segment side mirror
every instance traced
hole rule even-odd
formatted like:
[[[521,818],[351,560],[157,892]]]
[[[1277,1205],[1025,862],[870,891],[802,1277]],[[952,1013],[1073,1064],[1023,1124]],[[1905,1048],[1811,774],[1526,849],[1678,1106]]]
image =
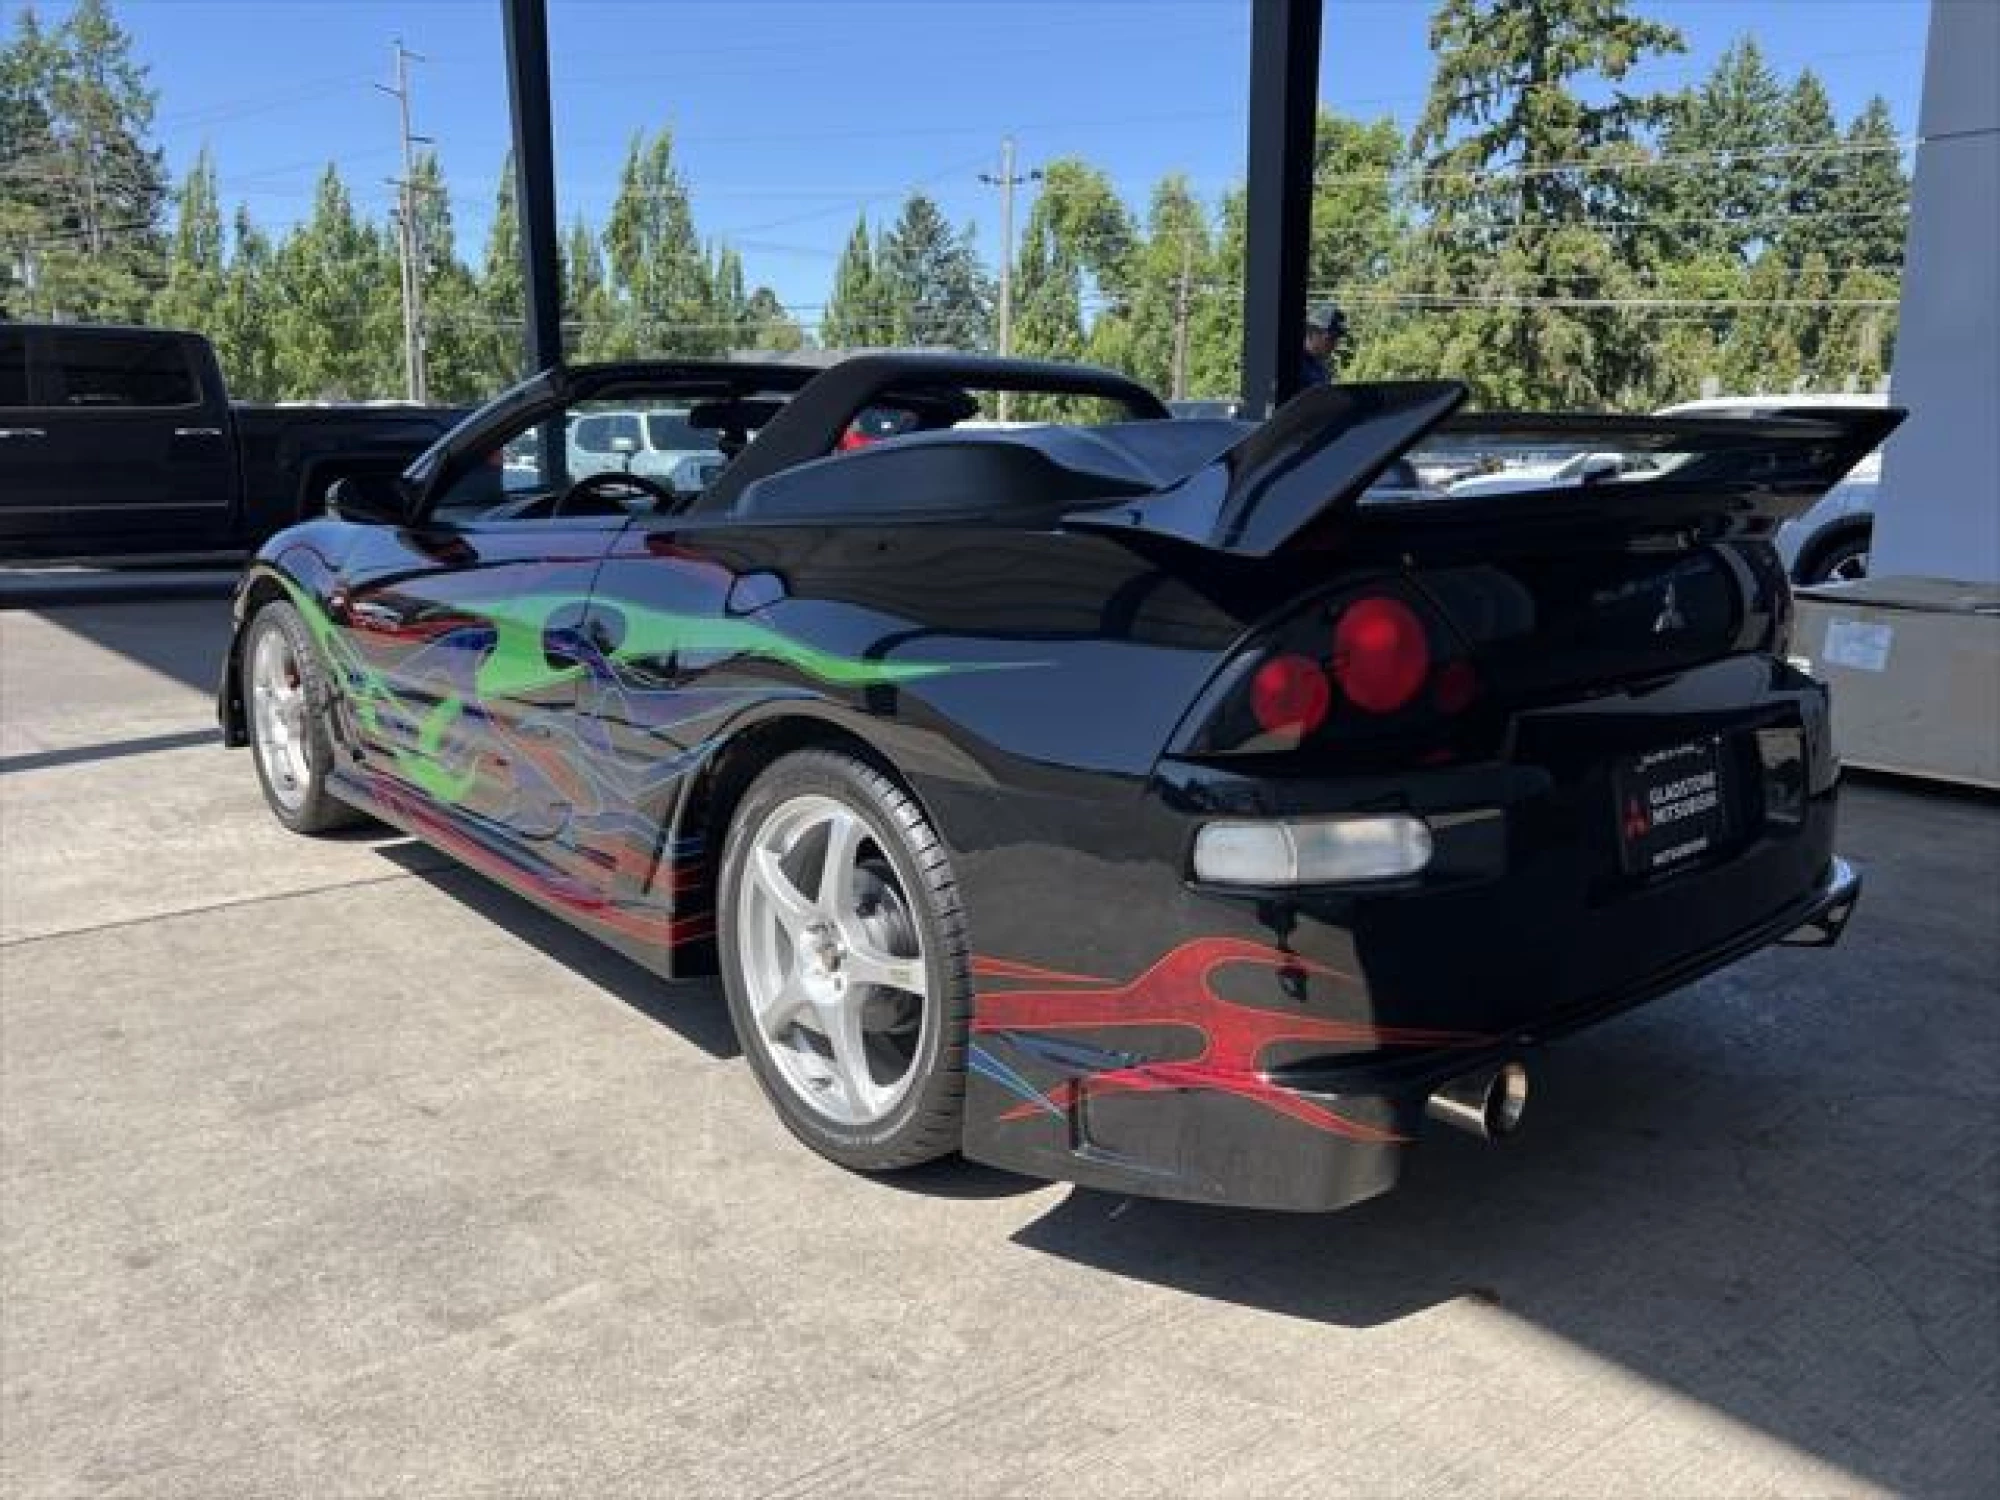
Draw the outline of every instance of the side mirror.
[[[351,523],[401,525],[409,518],[409,496],[400,479],[394,476],[355,474],[341,477],[330,486],[326,495],[327,513],[336,518]]]

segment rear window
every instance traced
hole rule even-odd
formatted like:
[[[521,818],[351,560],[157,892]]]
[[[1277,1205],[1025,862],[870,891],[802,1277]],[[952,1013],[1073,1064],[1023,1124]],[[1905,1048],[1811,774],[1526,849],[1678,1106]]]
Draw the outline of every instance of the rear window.
[[[636,452],[640,445],[639,418],[635,413],[586,415],[577,420],[573,432],[573,444],[585,453],[608,454],[620,451],[615,445],[621,441],[629,445],[628,451]]]
[[[196,404],[200,395],[184,342],[153,337],[140,333],[56,333],[52,337],[56,405],[106,409],[190,406]]]
[[[659,452],[692,451],[710,451],[715,447],[713,435],[691,426],[684,411],[654,411],[647,414],[646,421],[650,449]]]
[[[30,404],[27,362],[27,340],[22,332],[0,329],[0,407],[23,407]]]

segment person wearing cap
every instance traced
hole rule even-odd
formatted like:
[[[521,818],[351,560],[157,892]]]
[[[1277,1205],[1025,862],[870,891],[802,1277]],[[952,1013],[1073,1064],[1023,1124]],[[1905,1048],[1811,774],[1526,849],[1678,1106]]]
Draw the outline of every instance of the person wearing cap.
[[[1331,379],[1330,363],[1346,334],[1346,320],[1337,305],[1329,303],[1311,309],[1306,320],[1299,389],[1307,389],[1329,383]]]

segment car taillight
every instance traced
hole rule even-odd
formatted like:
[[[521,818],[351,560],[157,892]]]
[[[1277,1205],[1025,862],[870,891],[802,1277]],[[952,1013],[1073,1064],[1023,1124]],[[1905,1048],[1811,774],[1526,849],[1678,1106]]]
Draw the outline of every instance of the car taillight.
[[[1324,722],[1332,702],[1332,689],[1324,666],[1305,655],[1290,653],[1270,658],[1257,668],[1250,683],[1250,705],[1258,725],[1267,733],[1297,737],[1311,732]]]
[[[1485,751],[1493,728],[1483,685],[1463,643],[1425,595],[1396,578],[1307,601],[1251,642],[1192,712],[1174,753],[1227,756],[1289,753],[1310,748],[1339,762],[1359,765],[1434,763]]]
[[[1432,660],[1425,624],[1408,605],[1393,597],[1377,595],[1360,598],[1343,609],[1335,626],[1331,664],[1333,676],[1345,699],[1369,714],[1392,714],[1408,706],[1423,688],[1430,675]]]

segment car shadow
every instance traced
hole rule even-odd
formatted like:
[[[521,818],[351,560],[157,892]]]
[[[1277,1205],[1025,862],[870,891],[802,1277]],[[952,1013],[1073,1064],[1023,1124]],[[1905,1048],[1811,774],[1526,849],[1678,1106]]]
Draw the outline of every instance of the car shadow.
[[[124,597],[58,604],[36,601],[29,609],[55,626],[210,697],[215,692],[230,631],[230,605],[227,588],[199,597],[158,596],[142,600]]]
[[[528,943],[648,1019],[676,1033],[720,1061],[743,1056],[718,981],[712,976],[667,981],[528,901],[414,839],[393,836],[375,852],[510,934]],[[1014,1196],[1045,1189],[1045,1183],[953,1155],[875,1179],[884,1186],[902,1192],[953,1200],[978,1200]],[[379,838],[388,832],[379,823],[334,837]]]
[[[402,840],[379,847],[378,853],[514,937],[520,938],[648,1019],[670,1029],[718,1060],[742,1056],[718,984],[711,978],[666,980],[532,903],[416,841]]]
[[[1940,1128],[1940,1114],[1991,1119],[1993,1085],[1851,1075],[1842,1057],[1822,1093],[1813,1087],[1810,1055],[1716,1044],[1716,1014],[1741,1004],[1741,987],[1724,979],[1541,1053],[1533,1061],[1534,1095],[1522,1135],[1497,1147],[1441,1130],[1413,1148],[1405,1180],[1394,1192],[1334,1215],[1294,1216],[1123,1198],[1077,1189],[1014,1236],[1023,1247],[1197,1297],[1354,1331],[1376,1329],[1458,1301],[1481,1304],[1874,1482],[1904,1493],[1980,1493],[2000,1458],[1991,1430],[1965,1419],[2000,1395],[2000,1350],[1991,1336],[1996,1276],[1991,1129]],[[1991,1024],[1964,1039],[1992,1062]],[[1792,955],[1751,960],[1776,969]]]
[[[194,730],[164,733],[46,751],[28,752],[12,756],[0,756],[0,774],[16,773],[81,764],[206,745],[221,745],[220,732],[212,727]]]

